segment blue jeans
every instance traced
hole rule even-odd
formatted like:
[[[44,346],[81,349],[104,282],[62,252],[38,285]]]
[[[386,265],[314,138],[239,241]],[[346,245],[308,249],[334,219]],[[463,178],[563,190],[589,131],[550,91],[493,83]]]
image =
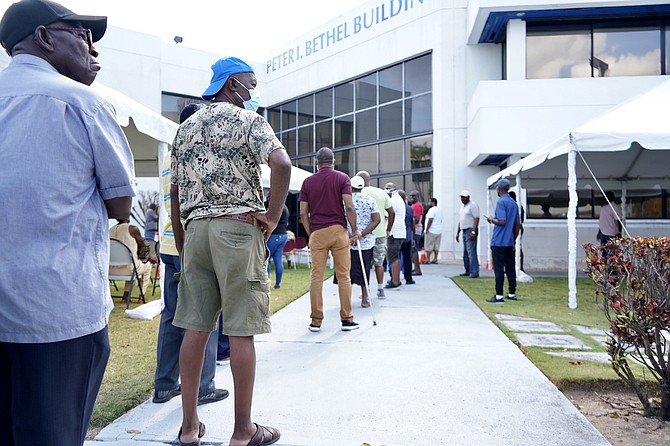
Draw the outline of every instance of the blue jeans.
[[[172,390],[178,387],[179,371],[179,353],[185,329],[175,327],[172,323],[177,305],[178,293],[177,295],[178,283],[173,274],[180,271],[180,261],[178,256],[160,254],[161,259],[165,266],[164,288],[164,307],[162,311],[158,337],[157,352],[157,362],[154,386],[156,391]],[[218,334],[215,329],[210,336],[207,342],[200,382],[199,398],[215,390],[214,375],[215,377]]]
[[[479,275],[479,265],[477,253],[477,236],[474,240],[470,240],[470,236],[473,228],[468,228],[466,229],[462,229],[462,236],[464,248],[463,251],[463,260],[465,272],[470,275]]]
[[[283,250],[287,242],[287,234],[272,234],[267,241],[267,246],[270,253],[270,257],[275,265],[275,272],[276,274],[275,285],[281,285],[281,282],[284,270],[283,261]],[[269,260],[267,270],[269,276],[271,267]]]

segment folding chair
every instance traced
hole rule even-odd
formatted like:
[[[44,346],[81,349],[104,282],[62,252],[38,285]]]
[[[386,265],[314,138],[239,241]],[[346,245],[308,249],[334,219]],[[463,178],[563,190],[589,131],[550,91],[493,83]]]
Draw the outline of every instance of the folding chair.
[[[295,259],[295,255],[293,254],[293,250],[295,245],[294,240],[289,240],[285,245],[283,251],[284,258],[287,260],[287,266],[291,267],[292,265],[293,269],[296,269]]]
[[[155,241],[150,243],[149,248],[150,246],[150,258],[156,260],[154,265],[155,269],[153,277],[151,279],[153,285],[152,292],[152,296],[154,296],[156,288],[160,282],[160,254],[159,256],[160,250],[160,241]]]
[[[144,294],[143,293],[140,280],[134,261],[134,257],[130,248],[120,240],[110,237],[110,255],[109,266],[121,266],[132,265],[132,272],[128,275],[109,275],[109,280],[112,281],[121,280],[130,282],[126,308],[130,308],[129,307],[134,281],[137,280],[140,288],[140,300],[144,303],[146,303]],[[122,294],[121,296],[111,296],[114,298],[125,298]]]
[[[292,251],[293,255],[298,257],[305,256],[308,267],[311,268],[311,256],[309,247],[307,245],[307,239],[304,237],[296,237],[294,245],[294,249]]]

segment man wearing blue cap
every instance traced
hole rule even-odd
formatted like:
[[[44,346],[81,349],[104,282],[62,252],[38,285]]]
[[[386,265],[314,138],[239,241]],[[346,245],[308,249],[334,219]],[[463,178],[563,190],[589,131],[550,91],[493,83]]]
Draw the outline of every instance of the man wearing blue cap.
[[[89,87],[100,69],[94,44],[106,33],[107,17],[78,15],[57,3],[41,0],[24,0],[9,6],[0,22],[0,42],[12,59],[8,67],[0,73],[0,166],[0,202],[2,206],[2,235],[0,239],[0,422],[0,445],[74,446],[83,444],[95,401],[109,357],[108,318],[113,306],[109,292],[108,272],[109,250],[109,218],[128,219],[135,189],[132,153],[110,104]]]
[[[194,114],[180,126],[173,144],[171,163],[172,220],[176,246],[182,262],[182,270],[178,292],[179,296],[173,324],[186,330],[180,352],[180,362],[183,418],[178,437],[180,445],[197,446],[206,430],[196,411],[200,376],[206,343],[222,314],[223,333],[229,336],[231,352],[230,363],[234,386],[235,423],[230,446],[255,446],[272,444],[279,440],[281,433],[276,429],[251,422],[251,408],[255,376],[256,358],[253,336],[270,332],[270,310],[266,239],[276,226],[281,216],[288,191],[291,168],[289,157],[266,120],[256,113],[260,99],[253,69],[241,59],[230,57],[220,59],[212,66],[213,74],[210,85],[201,97],[212,102]],[[270,185],[272,192],[267,211],[264,206],[261,178],[261,163],[268,163],[271,169]]]
[[[509,292],[507,298],[511,300],[517,300],[516,293],[516,281],[514,245],[520,229],[520,222],[518,204],[509,196],[510,182],[506,179],[500,179],[496,186],[497,193],[500,198],[496,206],[495,217],[486,217],[489,224],[495,224],[492,237],[491,246],[494,268],[496,294],[485,301],[492,303],[505,303],[503,293],[505,273],[508,279]]]

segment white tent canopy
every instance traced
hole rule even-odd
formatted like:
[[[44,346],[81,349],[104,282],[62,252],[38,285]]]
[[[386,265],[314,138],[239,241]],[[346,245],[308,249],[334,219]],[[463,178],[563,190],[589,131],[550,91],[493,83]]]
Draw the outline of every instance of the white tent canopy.
[[[612,110],[566,134],[514,164],[487,179],[487,186],[491,186],[500,178],[516,176],[517,186],[544,188],[556,187],[557,183],[568,186],[569,195],[568,226],[569,308],[576,308],[576,233],[575,222],[578,202],[576,188],[578,181],[599,182],[606,189],[619,189],[627,182],[633,181],[648,188],[670,188],[670,129],[665,111],[670,100],[670,81],[666,80],[647,92],[617,106]]]

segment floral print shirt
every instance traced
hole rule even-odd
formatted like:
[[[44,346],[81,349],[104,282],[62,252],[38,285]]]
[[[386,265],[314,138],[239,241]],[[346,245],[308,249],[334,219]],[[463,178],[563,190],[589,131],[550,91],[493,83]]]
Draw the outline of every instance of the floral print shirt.
[[[378,206],[374,199],[367,195],[360,192],[354,192],[352,195],[352,199],[356,212],[357,229],[362,232],[372,221],[372,214],[376,213],[379,214]],[[376,239],[375,230],[364,236],[360,242],[361,248],[363,250],[367,250],[374,247]],[[354,250],[358,249],[357,245],[352,245],[349,249]],[[347,223],[348,232],[351,233],[351,226]]]

